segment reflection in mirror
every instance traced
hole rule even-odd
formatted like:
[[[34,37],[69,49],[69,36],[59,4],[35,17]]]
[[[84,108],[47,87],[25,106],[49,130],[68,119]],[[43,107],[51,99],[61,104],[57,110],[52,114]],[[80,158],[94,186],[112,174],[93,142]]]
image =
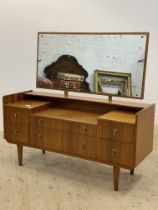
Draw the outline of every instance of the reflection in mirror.
[[[108,71],[98,71],[98,69],[95,73],[95,92],[98,93],[109,94],[123,96],[132,96],[131,85],[131,73],[124,73]]]
[[[72,91],[92,93],[135,98],[143,98],[145,73],[147,54],[147,49],[149,34],[147,33],[73,33],[38,33],[38,46],[37,81],[37,87],[43,88],[63,90],[67,88]]]

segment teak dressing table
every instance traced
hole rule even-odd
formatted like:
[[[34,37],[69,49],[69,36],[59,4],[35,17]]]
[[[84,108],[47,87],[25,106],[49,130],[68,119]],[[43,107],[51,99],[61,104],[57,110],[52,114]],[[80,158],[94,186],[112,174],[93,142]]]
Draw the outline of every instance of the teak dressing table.
[[[22,165],[23,146],[31,147],[41,149],[44,154],[46,150],[72,156],[107,164],[113,167],[114,190],[118,190],[120,168],[129,169],[132,176],[134,172],[134,168],[153,150],[154,117],[155,109],[155,104],[148,104],[116,101],[112,100],[113,96],[139,99],[143,99],[144,93],[146,65],[149,37],[149,32],[138,32],[131,33],[127,32],[111,33],[86,33],[38,32],[37,63],[36,88],[57,89],[62,91],[66,94],[59,94],[29,91],[3,96],[4,130],[4,138],[10,143],[17,144],[18,158],[19,165]],[[109,100],[97,99],[88,96],[92,93],[109,96]],[[88,97],[82,97],[69,95],[69,91],[82,92],[87,93]]]
[[[3,99],[4,121],[4,138],[10,143],[17,144],[18,158],[19,165],[22,165],[23,147],[24,146],[36,148],[43,150],[43,152],[48,151],[58,152],[64,154],[104,163],[113,166],[114,190],[118,190],[120,168],[124,168],[130,170],[131,176],[134,172],[134,168],[153,150],[154,113],[155,105],[146,104],[140,103],[112,101],[106,100],[73,96],[57,94],[42,93],[42,92],[27,91],[4,96]]]

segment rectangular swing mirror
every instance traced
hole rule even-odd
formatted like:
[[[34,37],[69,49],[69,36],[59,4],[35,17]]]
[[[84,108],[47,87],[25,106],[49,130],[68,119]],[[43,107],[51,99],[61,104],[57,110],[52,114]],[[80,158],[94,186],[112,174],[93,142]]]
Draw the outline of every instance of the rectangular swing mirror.
[[[144,94],[145,76],[147,57],[149,34],[144,32],[132,33],[59,33],[61,32],[52,33],[40,32],[38,35],[37,70],[37,79],[36,88],[45,88],[50,89],[63,90],[66,88],[70,91],[81,92],[123,97],[136,98],[143,98]]]

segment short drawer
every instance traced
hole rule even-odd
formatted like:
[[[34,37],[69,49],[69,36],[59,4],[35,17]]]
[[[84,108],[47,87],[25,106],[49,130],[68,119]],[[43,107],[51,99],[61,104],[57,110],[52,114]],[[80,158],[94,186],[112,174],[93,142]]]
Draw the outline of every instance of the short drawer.
[[[13,107],[5,106],[5,120],[6,124],[12,125],[15,124],[13,125],[17,124],[17,125],[22,123],[23,124],[28,124],[28,110],[23,108],[17,108]]]
[[[100,121],[99,124],[99,131],[98,133],[99,137],[109,139],[115,140],[123,142],[132,143],[134,143],[135,136],[135,125],[125,123],[121,123],[110,121],[106,121],[106,120],[104,121]]]
[[[113,165],[114,164],[118,165],[123,167],[132,168],[134,167],[134,163],[135,159],[134,160],[135,155],[134,148],[134,144],[123,143],[106,139],[102,138],[99,138],[98,145],[98,159],[103,162],[108,163]]]

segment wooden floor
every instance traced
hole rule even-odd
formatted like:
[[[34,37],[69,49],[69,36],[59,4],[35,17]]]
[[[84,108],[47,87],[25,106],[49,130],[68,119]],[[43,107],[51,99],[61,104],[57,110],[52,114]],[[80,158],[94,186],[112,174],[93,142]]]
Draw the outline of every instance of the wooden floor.
[[[48,152],[44,155],[40,150],[24,148],[24,165],[21,167],[18,166],[17,161],[16,149],[15,145],[8,144],[2,137],[1,133],[0,150],[0,210],[117,210],[154,210],[158,209],[158,125],[155,130],[154,151],[147,157],[145,161],[136,168],[134,176],[130,176],[128,170],[121,170],[120,181],[120,191],[117,192],[113,191],[112,168],[108,166],[88,161]]]

